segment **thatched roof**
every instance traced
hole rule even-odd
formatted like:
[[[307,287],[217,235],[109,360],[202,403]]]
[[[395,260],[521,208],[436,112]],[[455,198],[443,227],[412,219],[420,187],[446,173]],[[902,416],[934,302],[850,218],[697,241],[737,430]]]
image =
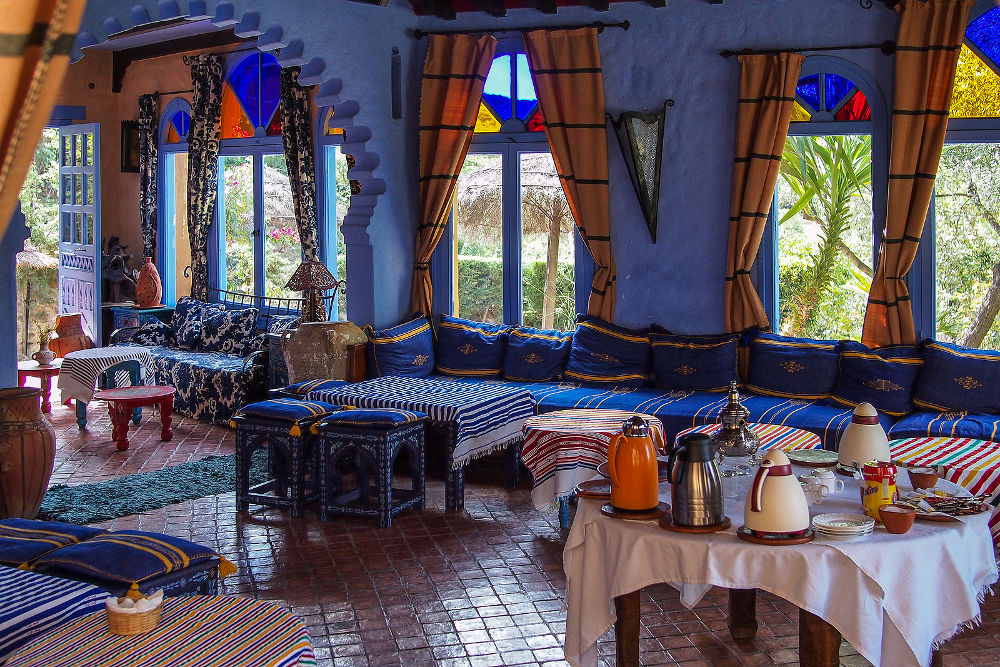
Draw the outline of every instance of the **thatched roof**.
[[[25,243],[25,249],[17,254],[17,265],[41,269],[58,267],[58,259],[57,257],[35,248],[28,239]]]

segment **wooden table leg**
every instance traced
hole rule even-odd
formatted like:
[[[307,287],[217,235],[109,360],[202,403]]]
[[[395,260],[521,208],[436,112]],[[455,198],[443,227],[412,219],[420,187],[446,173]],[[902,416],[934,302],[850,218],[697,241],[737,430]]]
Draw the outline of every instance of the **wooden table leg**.
[[[756,636],[758,625],[756,617],[756,589],[729,589],[729,609],[728,626],[732,638],[737,640],[752,639]]]
[[[171,428],[172,418],[172,409],[173,395],[166,397],[159,402],[161,426],[161,441],[171,441],[173,432]]]
[[[640,615],[639,590],[614,598],[617,618],[615,625],[616,647],[616,664],[620,667],[639,667],[639,619]]]
[[[128,436],[129,424],[129,420],[131,416],[131,410],[124,404],[117,401],[110,401],[109,399],[108,404],[109,413],[113,426],[113,432],[112,437],[119,451],[124,451],[128,449],[129,445]]]
[[[802,667],[839,667],[839,650],[841,642],[841,633],[823,619],[800,608],[799,615],[799,662]]]
[[[52,376],[47,374],[40,375],[40,385],[42,394],[41,411],[44,413],[51,413],[51,404],[50,400],[51,392],[51,382]]]

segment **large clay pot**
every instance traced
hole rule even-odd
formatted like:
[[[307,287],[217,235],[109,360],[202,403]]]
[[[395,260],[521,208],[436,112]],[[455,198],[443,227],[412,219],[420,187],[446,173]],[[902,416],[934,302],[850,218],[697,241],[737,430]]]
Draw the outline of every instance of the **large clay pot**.
[[[146,257],[144,263],[140,269],[136,282],[136,305],[141,308],[149,308],[161,305],[162,293],[162,285],[160,277],[151,257]]]
[[[55,445],[55,431],[41,413],[40,404],[41,389],[20,387],[0,389],[0,518],[22,517],[32,519],[37,516],[53,468]]]
[[[354,345],[367,342],[367,337],[362,330],[349,320],[338,322],[316,322],[302,323],[295,329],[284,334],[282,341],[282,346],[291,384],[313,379],[349,379],[348,354],[348,347]]]
[[[57,314],[55,330],[57,337],[49,341],[49,349],[53,351],[57,357],[64,357],[71,352],[94,347],[94,342],[85,332],[82,321],[82,314],[78,313]]]

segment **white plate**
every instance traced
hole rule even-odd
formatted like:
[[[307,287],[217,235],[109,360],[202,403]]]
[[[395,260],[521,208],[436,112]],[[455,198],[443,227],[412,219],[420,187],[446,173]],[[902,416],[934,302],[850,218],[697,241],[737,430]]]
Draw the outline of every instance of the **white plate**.
[[[856,534],[872,529],[876,523],[873,518],[863,514],[837,513],[826,513],[814,517],[812,521],[814,528],[828,534],[834,533],[847,535]]]

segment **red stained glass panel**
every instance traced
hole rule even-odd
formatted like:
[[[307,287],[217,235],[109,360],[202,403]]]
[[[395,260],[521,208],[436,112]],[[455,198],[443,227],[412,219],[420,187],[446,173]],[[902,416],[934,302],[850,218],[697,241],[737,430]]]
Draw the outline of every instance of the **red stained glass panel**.
[[[839,121],[871,120],[871,111],[866,98],[860,90],[857,90],[851,98],[839,109],[835,115],[835,119]]]

